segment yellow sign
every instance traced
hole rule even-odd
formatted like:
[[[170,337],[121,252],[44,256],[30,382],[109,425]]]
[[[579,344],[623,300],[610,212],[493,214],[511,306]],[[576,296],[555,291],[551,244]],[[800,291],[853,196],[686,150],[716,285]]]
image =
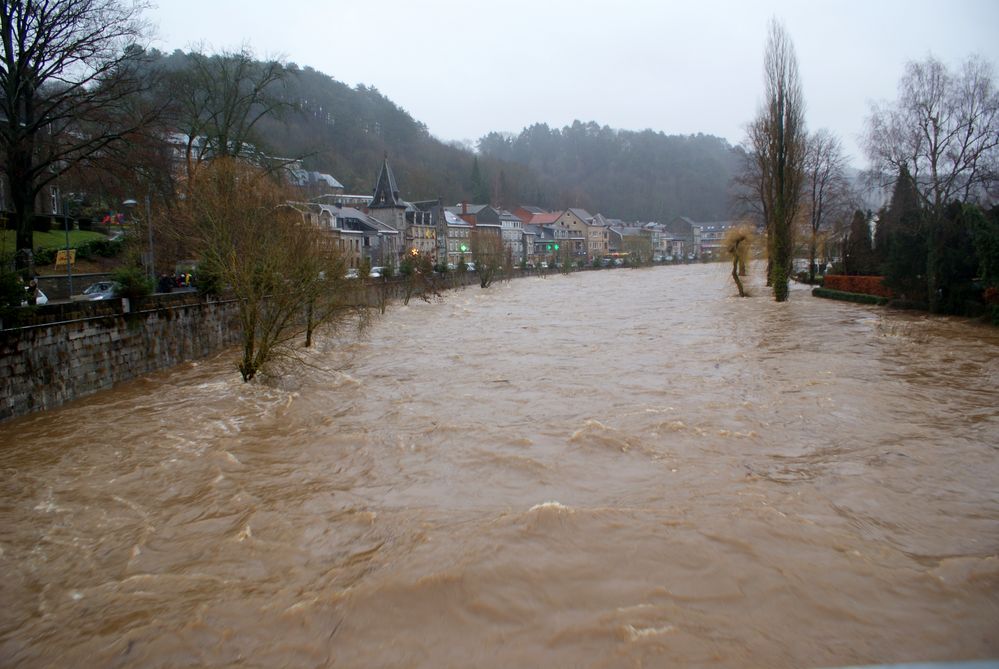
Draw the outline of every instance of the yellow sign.
[[[58,250],[55,265],[56,269],[62,266],[66,266],[67,262],[67,250]],[[75,257],[76,249],[69,249],[69,265],[75,265]]]

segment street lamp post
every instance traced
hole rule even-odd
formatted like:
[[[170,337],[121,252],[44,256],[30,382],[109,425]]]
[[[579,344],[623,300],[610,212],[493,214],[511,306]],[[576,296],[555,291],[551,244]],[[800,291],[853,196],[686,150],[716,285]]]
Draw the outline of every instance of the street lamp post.
[[[148,192],[144,198],[146,225],[148,233],[149,259],[148,268],[150,280],[155,283],[156,279],[155,274],[155,265],[154,246],[150,206],[150,198]],[[128,199],[123,202],[123,206],[131,208],[135,207],[139,203],[134,199]]]
[[[65,202],[63,199],[62,204],[65,231],[66,253],[65,262],[66,260],[68,287],[68,294],[70,299],[72,300],[73,292],[72,261],[70,245],[69,224],[69,218],[66,209]]]

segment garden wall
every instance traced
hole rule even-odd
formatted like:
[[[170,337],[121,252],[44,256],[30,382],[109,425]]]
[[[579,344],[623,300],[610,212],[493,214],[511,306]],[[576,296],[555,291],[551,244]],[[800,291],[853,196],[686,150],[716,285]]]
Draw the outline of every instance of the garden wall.
[[[868,276],[834,275],[826,274],[823,281],[823,288],[833,290],[854,293],[871,295],[879,297],[890,298],[894,297],[893,292],[882,283],[884,277],[878,276]]]

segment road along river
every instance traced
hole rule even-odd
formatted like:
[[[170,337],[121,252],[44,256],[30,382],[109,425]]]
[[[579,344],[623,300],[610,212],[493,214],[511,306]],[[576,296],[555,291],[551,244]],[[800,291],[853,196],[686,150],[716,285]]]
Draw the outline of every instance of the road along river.
[[[242,384],[232,353],[137,380],[55,410],[6,422],[0,428],[0,665],[22,667],[542,667],[800,667],[999,657],[999,331],[959,321],[822,300],[796,288],[787,304],[775,304],[757,284],[753,298],[738,299],[722,264],[549,276],[448,293],[443,303],[393,307],[363,338],[328,342],[295,377],[276,383]]]

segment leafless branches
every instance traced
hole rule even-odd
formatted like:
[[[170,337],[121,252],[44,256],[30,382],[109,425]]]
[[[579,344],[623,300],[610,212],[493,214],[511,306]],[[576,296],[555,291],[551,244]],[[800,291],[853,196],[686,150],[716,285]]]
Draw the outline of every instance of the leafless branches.
[[[910,62],[899,85],[898,98],[892,103],[872,106],[865,142],[874,180],[882,187],[892,186],[904,167],[912,177],[924,205],[938,216],[946,204],[953,200],[970,201],[981,199],[996,188],[999,157],[999,94],[992,65],[979,57],[970,58],[956,71],[950,71],[939,61],[931,57],[922,62]]]
[[[809,136],[804,163],[805,199],[804,204],[808,219],[808,244],[810,264],[809,279],[814,282],[818,247],[821,233],[828,227],[828,222],[847,215],[852,208],[850,186],[845,174],[846,161],[840,140],[826,129],[821,129]]]
[[[155,115],[155,110],[138,108],[128,102],[149,84],[135,70],[142,57],[141,43],[148,28],[141,18],[145,2],[114,0],[3,0],[0,4],[0,92],[0,140],[16,223],[18,251],[30,250],[34,200],[40,190],[66,170],[122,142],[125,136],[146,125]]]

